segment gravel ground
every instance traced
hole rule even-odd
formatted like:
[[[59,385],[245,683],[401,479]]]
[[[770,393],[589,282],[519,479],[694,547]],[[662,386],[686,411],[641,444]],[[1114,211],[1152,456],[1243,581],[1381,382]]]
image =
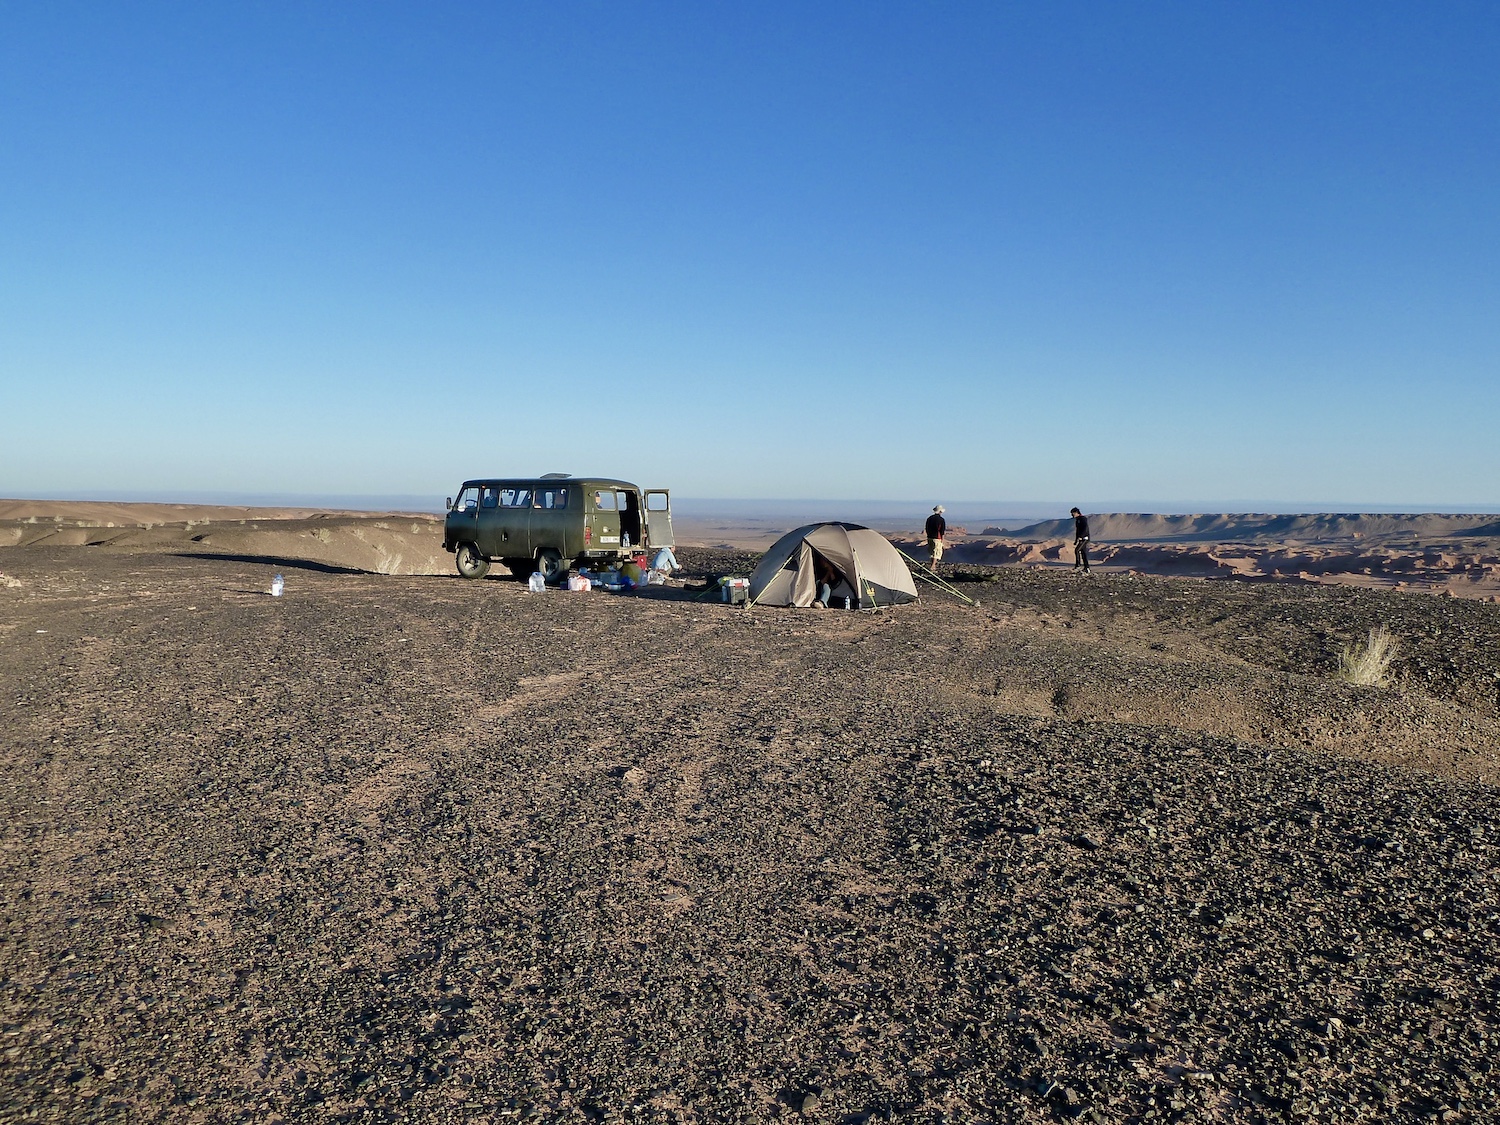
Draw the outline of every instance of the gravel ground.
[[[1500,1119],[1496,994],[1500,981],[1500,821],[1494,794],[1498,606],[1337,589],[1006,571],[960,573],[981,609],[935,600],[878,614],[727,608],[672,589],[650,598],[527,593],[521,583],[286,570],[287,596],[266,597],[271,569],[247,561],[19,547],[5,553],[0,625],[0,1121],[906,1121],[1490,1121]],[[1339,645],[1385,623],[1404,643],[1391,687],[1358,689],[1332,678]],[[748,568],[749,556],[682,551],[693,575]]]

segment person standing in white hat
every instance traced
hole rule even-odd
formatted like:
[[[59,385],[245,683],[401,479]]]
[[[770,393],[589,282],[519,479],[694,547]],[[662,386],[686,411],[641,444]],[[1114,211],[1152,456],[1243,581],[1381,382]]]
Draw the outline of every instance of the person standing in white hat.
[[[946,530],[946,522],[943,514],[946,509],[940,504],[933,507],[933,513],[926,520],[925,529],[932,566],[936,568],[941,561],[944,547],[944,537]]]

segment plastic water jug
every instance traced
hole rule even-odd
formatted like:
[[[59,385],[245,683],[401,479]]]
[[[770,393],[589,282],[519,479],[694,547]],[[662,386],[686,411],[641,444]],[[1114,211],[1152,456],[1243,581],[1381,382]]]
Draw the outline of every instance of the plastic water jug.
[[[283,595],[284,585],[284,580],[282,575],[278,573],[273,578],[270,591],[271,596],[275,597],[279,597]]]
[[[528,579],[528,586],[531,593],[540,593],[545,591],[545,576],[540,572],[533,572]]]

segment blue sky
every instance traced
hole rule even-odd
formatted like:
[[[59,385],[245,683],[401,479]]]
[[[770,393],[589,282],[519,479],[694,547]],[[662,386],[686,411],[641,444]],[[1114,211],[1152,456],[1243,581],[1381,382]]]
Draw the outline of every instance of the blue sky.
[[[215,492],[444,495],[464,475],[607,471],[692,496],[1287,503],[1465,508],[1500,505],[1500,5],[1482,4],[424,4],[0,4],[0,495]]]

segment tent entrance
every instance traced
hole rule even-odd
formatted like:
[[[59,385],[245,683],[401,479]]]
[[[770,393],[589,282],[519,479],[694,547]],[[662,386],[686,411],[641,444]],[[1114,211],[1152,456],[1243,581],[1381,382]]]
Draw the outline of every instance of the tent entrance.
[[[831,600],[848,596],[856,606],[859,600],[855,581],[836,561],[803,540],[798,551],[788,559],[787,569],[793,570],[791,605],[805,609],[817,601],[820,572],[831,576]]]

